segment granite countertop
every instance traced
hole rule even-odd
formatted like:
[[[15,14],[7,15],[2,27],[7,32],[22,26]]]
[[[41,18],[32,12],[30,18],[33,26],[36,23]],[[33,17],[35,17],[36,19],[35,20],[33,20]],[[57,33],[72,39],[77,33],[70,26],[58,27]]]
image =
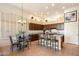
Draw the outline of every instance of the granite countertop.
[[[57,41],[58,40],[60,39],[65,35],[60,34],[57,34],[52,36],[56,36]]]

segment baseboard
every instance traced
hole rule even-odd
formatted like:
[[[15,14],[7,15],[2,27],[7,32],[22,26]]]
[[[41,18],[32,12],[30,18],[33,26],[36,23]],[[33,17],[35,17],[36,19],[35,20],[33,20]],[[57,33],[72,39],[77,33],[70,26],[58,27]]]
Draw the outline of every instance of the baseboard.
[[[4,46],[9,45],[11,44],[9,40],[7,39],[0,39],[0,46]]]
[[[65,42],[63,43],[75,45],[79,45],[79,44],[73,43],[69,43]]]

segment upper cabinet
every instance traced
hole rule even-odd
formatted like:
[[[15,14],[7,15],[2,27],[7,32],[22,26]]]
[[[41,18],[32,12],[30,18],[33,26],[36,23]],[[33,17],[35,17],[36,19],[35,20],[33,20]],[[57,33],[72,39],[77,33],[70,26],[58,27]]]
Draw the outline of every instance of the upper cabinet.
[[[57,24],[57,30],[64,30],[64,23],[59,23],[61,24]]]
[[[44,25],[44,28],[47,29],[55,29],[60,30],[64,30],[64,23],[55,23],[57,24],[52,24]]]
[[[47,29],[56,29],[57,25],[58,24],[47,24],[49,25],[44,25],[44,28]]]
[[[60,18],[55,21],[55,22],[48,24],[45,25],[33,23],[29,23],[29,30],[41,30],[46,29],[44,30],[51,29],[55,29],[60,30],[64,30],[64,22],[63,17]]]
[[[51,24],[45,25],[37,24],[33,23],[29,23],[29,30],[41,30],[46,29],[44,30],[51,29],[55,29],[60,30],[64,30],[64,23]]]
[[[43,30],[43,25],[39,24],[31,23],[29,23],[29,30]]]

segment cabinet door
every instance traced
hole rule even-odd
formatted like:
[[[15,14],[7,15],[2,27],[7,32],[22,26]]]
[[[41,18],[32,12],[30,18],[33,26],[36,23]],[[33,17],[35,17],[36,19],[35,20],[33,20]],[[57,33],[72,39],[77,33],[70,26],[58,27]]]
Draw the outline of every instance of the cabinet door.
[[[69,23],[65,23],[65,29],[64,27],[65,37],[65,42],[67,43],[78,44],[78,23],[76,22],[71,23],[73,22]]]

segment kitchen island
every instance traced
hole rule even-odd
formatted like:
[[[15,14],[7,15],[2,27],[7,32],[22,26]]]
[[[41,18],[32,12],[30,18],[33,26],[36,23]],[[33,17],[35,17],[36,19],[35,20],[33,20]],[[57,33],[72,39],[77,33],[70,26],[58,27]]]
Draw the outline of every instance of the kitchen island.
[[[65,36],[63,34],[49,34],[47,36],[45,36],[45,34],[39,34],[39,36],[40,38],[39,38],[39,41],[40,43],[39,44],[43,45],[43,46],[50,47],[50,48],[56,48],[56,49],[61,50],[63,46],[63,39],[64,39],[63,37]],[[47,36],[48,36],[48,37]],[[47,38],[46,38],[47,37]]]

